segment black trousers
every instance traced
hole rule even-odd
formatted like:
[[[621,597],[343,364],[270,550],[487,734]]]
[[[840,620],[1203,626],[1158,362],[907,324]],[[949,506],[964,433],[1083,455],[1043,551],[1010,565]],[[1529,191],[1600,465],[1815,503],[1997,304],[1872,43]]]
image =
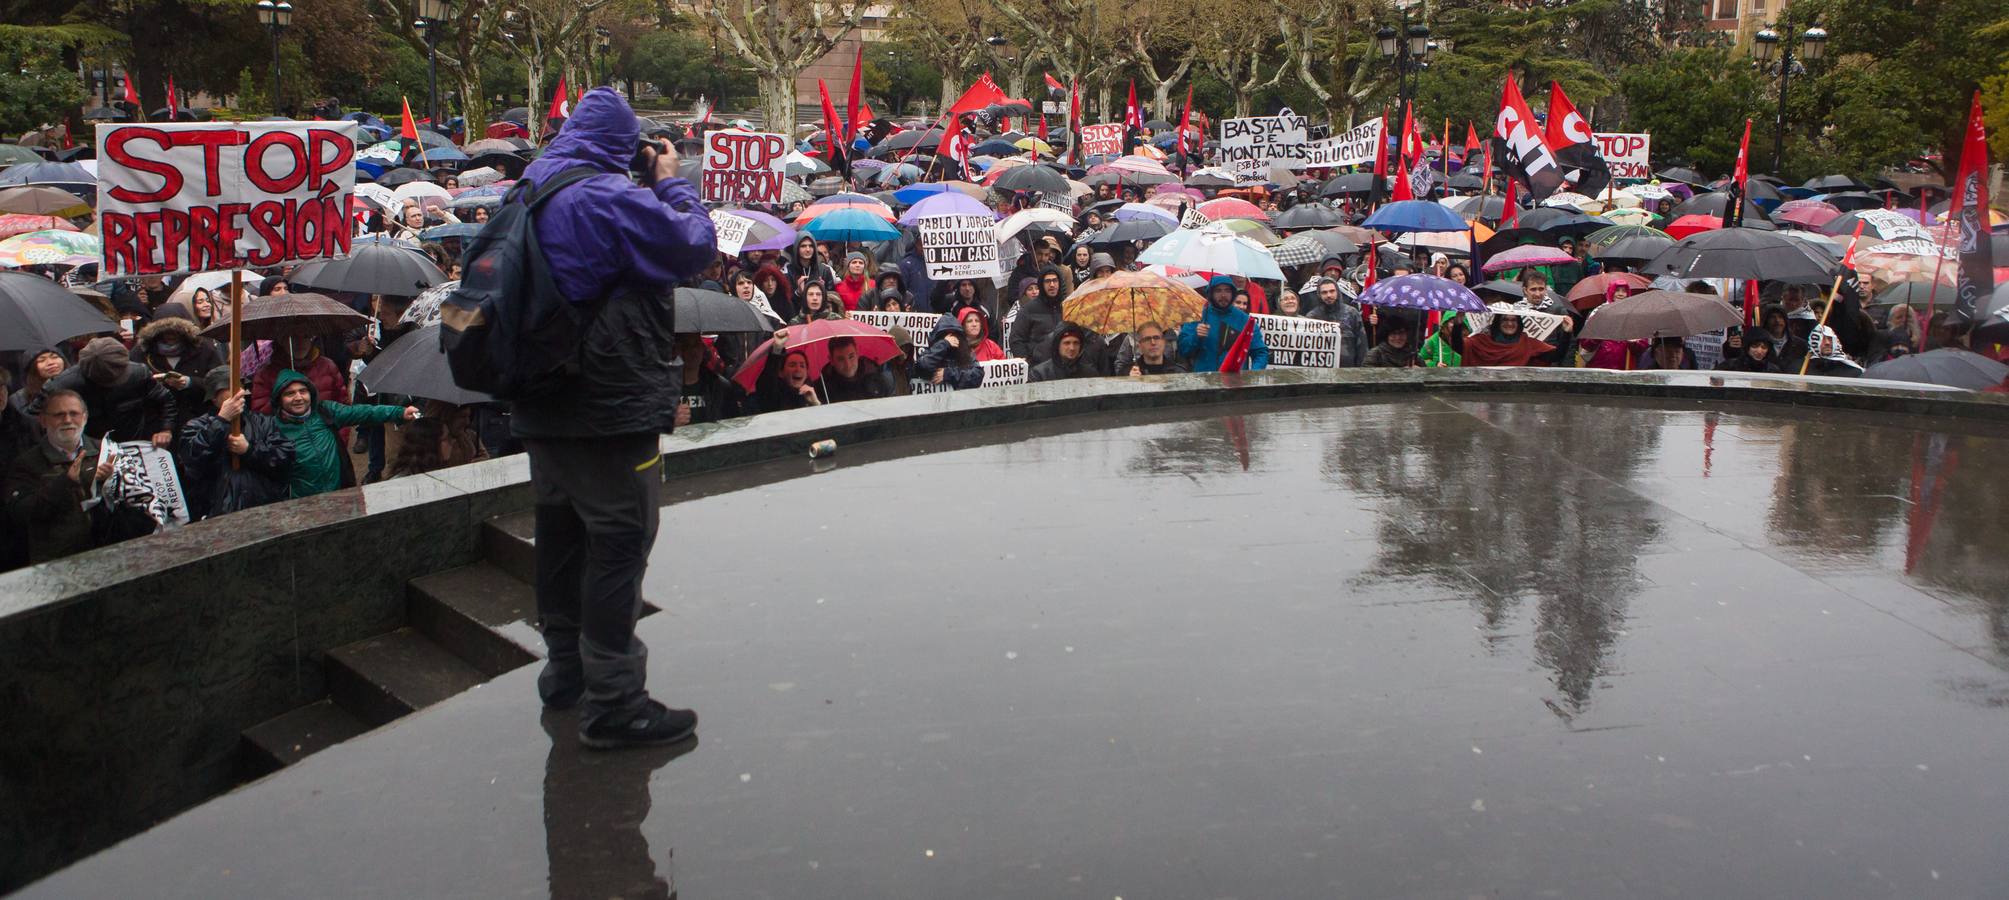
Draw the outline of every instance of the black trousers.
[[[603,438],[525,440],[536,498],[535,519],[536,591],[539,625],[547,644],[547,663],[538,685],[546,700],[584,684],[579,716],[582,730],[600,719],[624,720],[645,705],[647,649],[633,632],[642,607],[641,584],[658,529],[662,487],[658,437],[654,433]]]

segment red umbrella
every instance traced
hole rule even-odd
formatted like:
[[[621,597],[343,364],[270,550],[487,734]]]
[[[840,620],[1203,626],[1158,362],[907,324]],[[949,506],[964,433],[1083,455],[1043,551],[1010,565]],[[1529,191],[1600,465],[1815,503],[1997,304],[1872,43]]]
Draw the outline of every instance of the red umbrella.
[[[1261,208],[1246,200],[1234,198],[1222,198],[1200,204],[1197,208],[1199,212],[1210,220],[1216,221],[1229,218],[1243,218],[1266,222],[1271,218]]]
[[[1682,216],[1665,226],[1663,230],[1675,239],[1683,239],[1704,231],[1716,230],[1722,227],[1721,217],[1716,215],[1702,214],[1690,214]]]
[[[77,227],[62,219],[50,216],[22,214],[0,214],[0,239],[31,232],[52,230],[61,231],[78,231]]]
[[[807,359],[810,380],[819,378],[829,359],[829,341],[841,337],[849,337],[854,339],[862,357],[881,364],[902,353],[893,336],[881,329],[850,319],[825,319],[787,327],[776,332],[777,340],[786,334],[786,353],[802,352]],[[747,390],[752,391],[773,350],[775,339],[769,339],[754,350],[747,361],[734,375],[734,380]]]
[[[1566,298],[1578,311],[1585,311],[1602,304],[1607,293],[1613,283],[1624,283],[1635,294],[1651,287],[1652,280],[1636,273],[1616,272],[1601,274],[1580,280],[1568,293]]]
[[[1777,211],[1777,218],[1781,221],[1793,223],[1809,229],[1819,228],[1842,215],[1841,210],[1833,205],[1818,200],[1807,199],[1791,201],[1781,204]]]

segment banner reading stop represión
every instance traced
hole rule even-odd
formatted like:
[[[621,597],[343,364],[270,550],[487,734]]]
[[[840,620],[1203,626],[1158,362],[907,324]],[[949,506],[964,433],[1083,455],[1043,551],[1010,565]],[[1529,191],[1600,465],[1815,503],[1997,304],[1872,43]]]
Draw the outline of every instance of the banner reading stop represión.
[[[350,206],[354,187],[356,122],[248,122],[224,123],[102,125],[98,126],[98,205],[103,253],[101,277],[108,278],[259,267],[346,255],[351,247]]]

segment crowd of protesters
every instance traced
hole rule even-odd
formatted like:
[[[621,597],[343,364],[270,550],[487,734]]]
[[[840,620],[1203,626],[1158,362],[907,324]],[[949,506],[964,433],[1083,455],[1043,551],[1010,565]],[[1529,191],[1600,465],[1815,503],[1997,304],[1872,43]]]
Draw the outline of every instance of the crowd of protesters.
[[[1868,364],[1962,339],[1954,325],[1903,304],[1869,310],[1856,292],[1770,284],[1757,324],[1710,336],[1634,341],[1577,340],[1589,308],[1563,299],[1578,282],[1607,271],[1582,242],[1561,241],[1576,262],[1527,268],[1503,280],[1475,280],[1468,259],[1394,244],[1287,267],[1281,281],[1221,274],[1187,279],[1206,304],[1193,321],[1148,322],[1126,333],[1100,334],[1062,315],[1069,294],[1097,279],[1146,267],[1137,258],[1150,241],[1098,241],[1113,209],[1148,199],[1150,189],[1102,184],[1071,202],[1072,228],[1026,230],[996,279],[932,280],[915,235],[869,244],[820,241],[807,234],[786,248],[716,255],[691,285],[753,304],[773,328],[772,335],[678,335],[682,391],[662,398],[679,426],[823,404],[907,394],[920,384],[961,390],[983,386],[984,363],[1022,358],[1032,381],[1218,371],[1246,331],[1239,367],[1265,369],[1271,354],[1251,314],[1319,320],[1337,326],[1339,367],[1551,366],[1787,372],[1854,377]],[[121,330],[0,358],[10,391],[0,419],[7,531],[0,541],[0,569],[49,560],[154,529],[96,496],[110,469],[98,463],[100,442],[142,442],[173,454],[191,520],[516,452],[502,404],[454,405],[408,397],[375,397],[353,381],[359,366],[414,326],[403,316],[411,297],[338,296],[374,321],[340,336],[261,342],[245,350],[240,380],[232,382],[225,348],[202,331],[230,316],[228,294],[153,276],[113,283],[100,300]],[[1469,286],[1487,300],[1516,303],[1556,319],[1539,339],[1513,314],[1496,314],[1475,331],[1464,316],[1364,307],[1359,300],[1367,284],[1423,271]],[[789,342],[811,323],[862,312],[928,313],[933,327],[889,329],[903,352],[883,362],[862,358],[854,342],[834,341],[820,373]],[[444,224],[487,222],[490,210],[410,202],[367,218],[360,231],[413,242],[450,278],[458,278],[460,240],[424,241],[426,231]],[[1357,222],[1367,204],[1332,204],[1308,181],[1302,189],[1206,189],[1204,194],[1245,197],[1273,217],[1304,203],[1331,204]],[[992,191],[986,201],[1002,218],[1052,199]],[[254,297],[288,292],[287,269],[246,284]],[[770,356],[750,390],[732,376],[758,351]],[[1693,280],[1675,289],[1712,294],[1716,284]],[[1599,299],[1622,299],[1629,288],[1619,282]],[[774,210],[792,220],[804,203]]]

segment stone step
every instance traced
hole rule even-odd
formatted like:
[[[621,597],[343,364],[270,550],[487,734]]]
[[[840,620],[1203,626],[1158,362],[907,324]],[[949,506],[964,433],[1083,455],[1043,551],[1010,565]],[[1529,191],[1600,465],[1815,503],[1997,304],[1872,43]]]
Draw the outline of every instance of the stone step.
[[[527,585],[534,584],[534,513],[528,511],[493,518],[481,525],[484,555],[487,561]]]
[[[372,725],[381,725],[459,693],[487,680],[483,673],[412,628],[408,627],[329,650],[326,665],[330,696],[350,713]]]
[[[543,641],[534,626],[535,598],[531,585],[492,563],[479,563],[418,578],[408,583],[407,622],[421,633],[490,678],[540,659]]]
[[[248,777],[258,777],[294,763],[324,748],[367,732],[372,727],[330,700],[324,699],[260,723],[241,733],[247,750],[243,755]]]

